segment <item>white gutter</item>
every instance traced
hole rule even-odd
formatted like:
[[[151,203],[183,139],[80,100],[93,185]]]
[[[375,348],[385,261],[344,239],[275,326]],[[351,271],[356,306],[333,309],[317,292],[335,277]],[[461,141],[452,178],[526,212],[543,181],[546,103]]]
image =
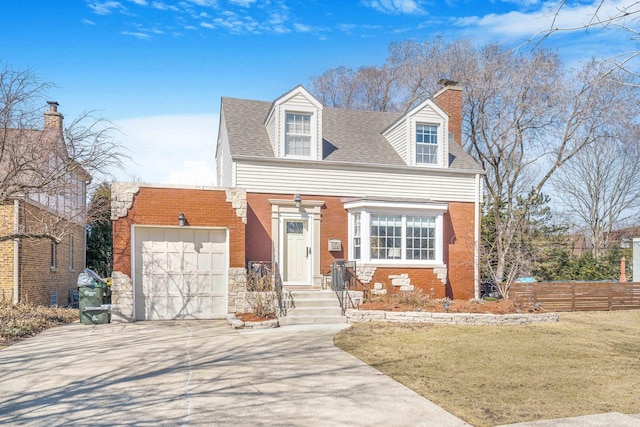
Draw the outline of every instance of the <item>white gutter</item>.
[[[13,238],[13,251],[14,255],[13,266],[13,304],[17,304],[19,301],[19,249],[20,247],[18,238]],[[18,235],[19,229],[19,201],[14,199],[14,234]]]
[[[449,168],[426,166],[388,165],[369,163],[357,163],[340,161],[318,160],[311,160],[284,158],[261,157],[255,156],[236,155],[231,157],[234,163],[239,162],[269,164],[275,166],[295,166],[308,169],[324,168],[338,170],[343,170],[346,166],[349,170],[378,171],[393,171],[410,174],[423,174],[428,173],[450,175],[459,175],[484,174],[484,171],[477,169],[465,169]]]
[[[480,282],[479,259],[480,237],[480,228],[481,222],[480,211],[482,183],[480,174],[476,174],[475,179],[475,204],[474,215],[475,219],[474,224],[474,299],[480,299]]]

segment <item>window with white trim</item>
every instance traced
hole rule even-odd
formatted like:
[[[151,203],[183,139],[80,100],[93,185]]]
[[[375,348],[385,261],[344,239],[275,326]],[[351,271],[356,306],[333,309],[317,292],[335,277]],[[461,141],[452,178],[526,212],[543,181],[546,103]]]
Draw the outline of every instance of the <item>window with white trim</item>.
[[[429,203],[408,203],[355,201],[345,203],[345,207],[349,212],[349,222],[350,226],[349,235],[349,255],[350,259],[362,262],[382,265],[389,264],[425,266],[440,265],[443,261],[443,216],[447,209],[447,204]]]
[[[371,228],[370,237],[371,259],[401,259],[402,247],[402,217],[397,215],[371,215]]]
[[[359,213],[353,215],[352,243],[353,249],[353,259],[361,259],[361,217]]]
[[[297,113],[286,113],[285,134],[285,156],[311,156],[311,114]]]
[[[422,124],[416,124],[416,164],[438,164],[438,125]]]
[[[436,224],[435,217],[431,216],[422,217],[418,216],[408,216],[406,219],[406,259],[411,260],[435,260],[436,252],[435,248],[436,242]]]

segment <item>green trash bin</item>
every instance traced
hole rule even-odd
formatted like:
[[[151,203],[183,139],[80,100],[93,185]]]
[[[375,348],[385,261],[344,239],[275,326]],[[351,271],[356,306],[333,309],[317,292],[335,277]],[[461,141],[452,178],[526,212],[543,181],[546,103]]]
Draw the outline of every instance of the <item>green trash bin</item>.
[[[109,323],[110,319],[109,305],[104,304],[106,284],[100,281],[95,280],[83,272],[78,279],[79,309],[81,324],[104,324]]]

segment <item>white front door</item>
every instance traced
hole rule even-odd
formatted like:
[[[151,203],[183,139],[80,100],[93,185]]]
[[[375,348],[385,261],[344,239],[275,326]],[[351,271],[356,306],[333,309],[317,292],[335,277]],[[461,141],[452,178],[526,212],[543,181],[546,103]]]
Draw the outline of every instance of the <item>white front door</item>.
[[[288,284],[309,284],[309,268],[311,259],[309,237],[309,221],[306,219],[285,219],[283,224],[284,238],[284,265],[283,272],[284,274],[283,281]]]

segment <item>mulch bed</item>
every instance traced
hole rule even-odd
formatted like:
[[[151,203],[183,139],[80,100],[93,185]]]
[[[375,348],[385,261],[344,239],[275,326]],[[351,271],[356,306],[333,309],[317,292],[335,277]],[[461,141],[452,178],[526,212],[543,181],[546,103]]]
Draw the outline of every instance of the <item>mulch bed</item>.
[[[500,314],[518,313],[518,307],[513,300],[487,301],[481,300],[479,301],[475,300],[471,301],[467,300],[452,300],[449,304],[448,313],[477,313]],[[406,311],[447,312],[442,303],[437,303],[433,302],[420,306],[414,306],[398,302],[391,299],[386,299],[382,300],[375,300],[362,303],[358,308],[362,310],[379,310],[399,312]],[[524,312],[529,310],[520,310]]]
[[[234,315],[236,316],[236,317],[244,322],[261,322],[273,319],[277,318],[275,317],[277,316],[273,315],[266,317],[259,317],[252,313],[242,313]]]

